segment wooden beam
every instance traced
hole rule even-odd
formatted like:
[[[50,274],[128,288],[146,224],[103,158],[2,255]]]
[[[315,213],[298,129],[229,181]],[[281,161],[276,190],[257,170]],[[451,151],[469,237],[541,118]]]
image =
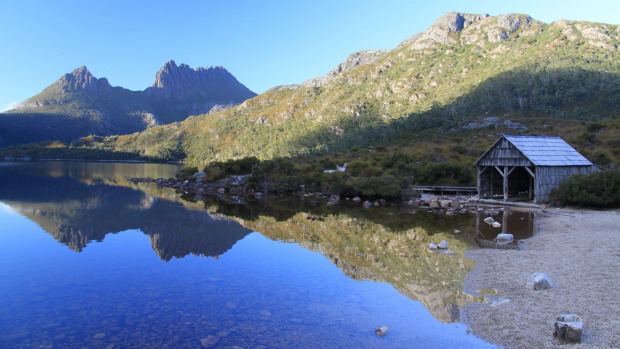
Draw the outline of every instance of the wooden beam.
[[[501,170],[498,166],[494,166],[494,168],[498,171],[500,175],[502,175],[503,178],[504,176],[503,170]]]
[[[507,176],[511,174],[517,167],[515,166],[511,168],[510,169],[507,174]]]
[[[531,178],[535,178],[536,177],[534,173],[528,168],[530,167],[524,166],[524,169],[533,177]]]

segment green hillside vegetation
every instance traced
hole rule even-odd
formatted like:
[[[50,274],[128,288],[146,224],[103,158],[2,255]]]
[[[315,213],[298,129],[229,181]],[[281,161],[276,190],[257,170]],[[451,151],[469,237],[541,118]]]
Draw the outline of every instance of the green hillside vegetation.
[[[143,132],[130,135],[108,137],[96,142],[75,142],[67,147],[66,151],[82,148],[109,154],[120,152],[144,159],[179,160],[201,167],[210,162],[255,157],[261,160],[325,155],[335,163],[361,161],[372,167],[373,156],[382,156],[366,150],[373,146],[404,153],[414,162],[447,162],[470,165],[502,132],[515,134],[559,135],[598,165],[612,167],[619,163],[620,143],[616,137],[620,123],[620,56],[617,52],[620,35],[618,26],[594,23],[559,21],[546,25],[523,15],[488,17],[450,13],[443,16],[428,30],[405,41],[395,49],[381,54],[378,59],[348,69],[319,81],[274,88],[237,106],[216,114],[191,117],[182,122],[151,128]],[[465,130],[463,126],[490,116],[522,124],[528,130],[508,128],[501,125]]]

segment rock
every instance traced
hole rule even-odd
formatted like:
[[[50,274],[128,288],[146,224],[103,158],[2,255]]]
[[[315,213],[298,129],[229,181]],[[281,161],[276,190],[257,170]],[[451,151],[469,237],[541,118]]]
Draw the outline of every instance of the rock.
[[[212,335],[209,335],[209,336],[200,340],[201,346],[204,348],[210,348],[214,346],[219,342],[220,338],[216,336]]]
[[[454,234],[458,234],[462,232],[461,231],[457,229],[454,229],[453,232]]]
[[[199,179],[204,179],[206,177],[206,173],[204,171],[200,171],[193,174],[193,176],[194,178]]]
[[[94,339],[103,339],[106,335],[106,334],[102,332],[103,333],[98,333],[93,336]]]
[[[581,339],[583,326],[583,322],[580,316],[573,314],[563,314],[558,316],[554,325],[553,338],[553,344],[581,343]]]
[[[380,203],[378,202],[374,202],[374,204],[372,204],[376,207],[379,207],[380,205]]]
[[[429,242],[428,248],[431,250],[437,250],[438,248],[437,244],[436,244],[432,242],[430,244]]]
[[[235,309],[237,308],[237,304],[235,302],[229,301],[226,303],[226,307],[229,309]]]
[[[501,223],[497,222],[493,222],[491,225],[496,228],[497,228],[501,227]]]
[[[369,201],[365,201],[363,204],[363,207],[366,208],[371,208],[373,205],[374,204]]]
[[[382,326],[376,329],[375,330],[375,334],[381,337],[385,337],[383,336],[387,335],[389,328],[386,326]]]
[[[534,290],[544,290],[555,287],[553,282],[549,276],[543,273],[533,273],[530,278],[530,280],[528,283],[528,287],[533,289]]]
[[[499,233],[496,238],[498,242],[509,242],[513,241],[513,235],[508,233]]]
[[[352,200],[357,203],[361,202],[361,198],[359,197],[354,197]]]
[[[494,221],[495,220],[491,217],[486,217],[484,220],[484,222],[490,225],[492,225]]]
[[[438,249],[448,249],[449,247],[448,243],[446,242],[448,241],[443,240],[437,245]]]
[[[217,192],[221,194],[225,194],[226,193],[226,189],[224,188],[221,188],[217,189]]]
[[[270,316],[272,315],[270,311],[268,310],[261,310],[260,313],[262,316]]]

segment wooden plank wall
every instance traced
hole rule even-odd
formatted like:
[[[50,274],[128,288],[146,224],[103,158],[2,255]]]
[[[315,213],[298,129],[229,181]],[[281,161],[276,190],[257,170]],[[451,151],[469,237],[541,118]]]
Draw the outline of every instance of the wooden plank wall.
[[[596,166],[537,166],[536,169],[535,192],[535,203],[545,203],[549,201],[549,196],[552,190],[559,185],[562,181],[575,174],[585,174],[597,171]]]

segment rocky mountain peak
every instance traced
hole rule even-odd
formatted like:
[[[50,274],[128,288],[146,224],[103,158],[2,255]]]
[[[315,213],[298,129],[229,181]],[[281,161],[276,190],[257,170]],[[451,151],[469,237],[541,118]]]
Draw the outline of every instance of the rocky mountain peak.
[[[209,96],[216,96],[220,99],[238,103],[238,100],[242,101],[255,96],[255,94],[237,81],[237,79],[224,68],[220,66],[212,67],[201,67],[194,69],[185,64],[177,65],[172,59],[164,64],[157,73],[153,84],[145,90],[148,95],[181,99]]]
[[[80,66],[80,67],[64,75],[51,86],[59,88],[63,93],[79,91],[88,91],[92,92],[99,91],[108,91],[112,88],[107,79],[103,78],[99,79],[95,78],[85,66]]]
[[[440,45],[469,44],[476,43],[483,47],[485,42],[497,42],[507,40],[512,37],[529,35],[536,33],[542,23],[535,21],[529,16],[520,14],[507,14],[495,16],[490,16],[487,14],[466,14],[455,12],[450,12],[439,17],[433,25],[427,30],[404,41],[401,46],[410,46],[411,49],[418,50],[422,50],[432,48]]]

